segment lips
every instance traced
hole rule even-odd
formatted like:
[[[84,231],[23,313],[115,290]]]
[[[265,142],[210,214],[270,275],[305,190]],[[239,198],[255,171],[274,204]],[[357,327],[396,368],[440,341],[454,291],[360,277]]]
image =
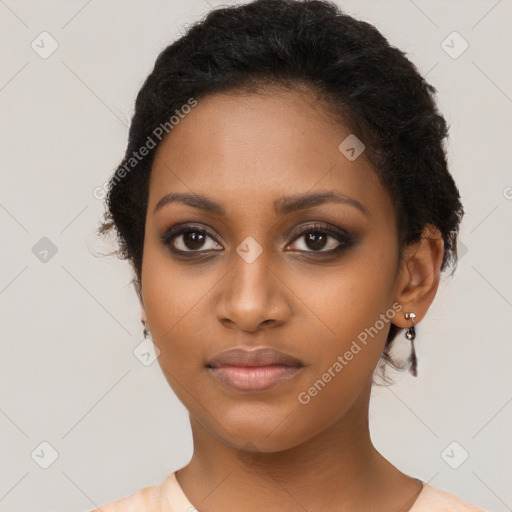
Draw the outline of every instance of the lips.
[[[237,348],[222,352],[208,361],[207,366],[215,378],[234,389],[241,391],[263,391],[270,388],[291,378],[299,372],[304,366],[301,361],[290,355],[268,347],[264,347],[252,350]]]
[[[297,366],[303,366],[301,361],[290,355],[272,348],[264,347],[263,348],[253,349],[252,350],[237,348],[222,352],[211,359],[206,365],[215,368],[228,366],[247,367],[252,367],[276,365]]]

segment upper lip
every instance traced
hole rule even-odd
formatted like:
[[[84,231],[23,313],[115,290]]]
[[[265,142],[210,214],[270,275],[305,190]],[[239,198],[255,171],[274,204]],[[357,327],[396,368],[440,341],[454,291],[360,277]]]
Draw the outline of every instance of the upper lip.
[[[263,348],[252,349],[236,348],[224,351],[214,356],[208,361],[207,366],[215,368],[227,366],[248,367],[257,367],[273,365],[304,366],[297,358],[285,353],[269,347],[261,347]]]

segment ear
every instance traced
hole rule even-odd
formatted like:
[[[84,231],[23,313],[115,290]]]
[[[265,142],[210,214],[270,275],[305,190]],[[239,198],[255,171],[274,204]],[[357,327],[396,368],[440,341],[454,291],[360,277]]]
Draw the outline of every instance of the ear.
[[[414,322],[418,323],[426,314],[434,298],[438,288],[440,277],[440,269],[444,252],[444,244],[441,233],[435,226],[428,224],[423,230],[420,241],[410,245],[404,249],[403,259],[398,273],[395,296],[397,301],[403,306],[403,313],[415,313],[416,317]],[[410,327],[411,323],[403,314],[394,318],[393,323],[400,328]]]

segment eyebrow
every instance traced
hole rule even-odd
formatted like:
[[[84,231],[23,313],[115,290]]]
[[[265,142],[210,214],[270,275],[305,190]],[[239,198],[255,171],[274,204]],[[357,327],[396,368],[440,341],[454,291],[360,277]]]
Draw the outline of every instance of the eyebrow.
[[[326,191],[317,193],[305,194],[299,194],[281,198],[274,201],[274,209],[277,215],[286,215],[293,212],[310,208],[331,202],[349,205],[357,209],[368,217],[368,210],[358,201],[343,194],[333,191]],[[223,206],[217,202],[203,195],[195,193],[170,193],[159,200],[154,209],[154,214],[165,206],[174,202],[180,202],[186,205],[220,216],[225,216],[225,210]]]

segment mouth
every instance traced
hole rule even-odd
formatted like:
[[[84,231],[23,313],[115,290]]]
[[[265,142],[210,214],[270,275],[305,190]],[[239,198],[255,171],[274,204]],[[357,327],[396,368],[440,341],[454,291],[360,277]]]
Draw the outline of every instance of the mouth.
[[[218,380],[239,391],[263,391],[291,378],[300,371],[301,367],[293,367],[282,365],[270,365],[272,366],[249,367],[223,366],[223,367],[211,368],[211,372]]]
[[[288,354],[266,347],[250,350],[238,348],[223,352],[212,358],[206,366],[214,377],[221,382],[238,391],[253,392],[264,391],[288,380],[297,374],[304,366],[302,362]]]

